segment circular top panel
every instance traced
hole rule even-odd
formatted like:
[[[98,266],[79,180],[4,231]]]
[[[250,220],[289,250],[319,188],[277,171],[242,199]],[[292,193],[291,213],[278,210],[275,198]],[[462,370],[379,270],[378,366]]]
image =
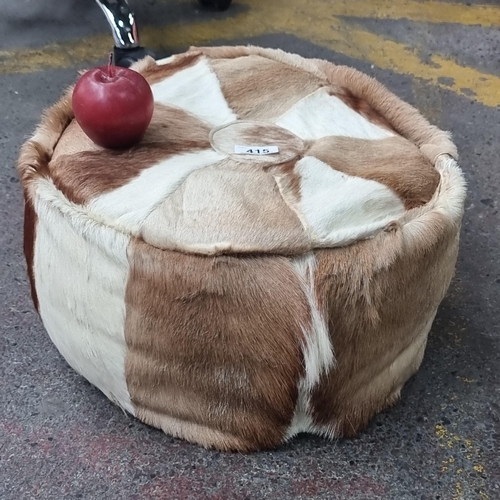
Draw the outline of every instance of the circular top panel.
[[[157,247],[207,254],[257,252],[296,254],[316,248],[345,245],[373,235],[407,212],[430,201],[441,180],[433,162],[437,155],[455,152],[445,133],[429,125],[413,108],[396,98],[377,82],[351,69],[271,50],[236,47],[232,48],[196,49],[157,63],[148,57],[134,67],[150,82],[155,100],[154,116],[143,141],[128,150],[107,150],[93,144],[74,120],[69,120],[57,143],[47,168],[56,188],[90,217]]]

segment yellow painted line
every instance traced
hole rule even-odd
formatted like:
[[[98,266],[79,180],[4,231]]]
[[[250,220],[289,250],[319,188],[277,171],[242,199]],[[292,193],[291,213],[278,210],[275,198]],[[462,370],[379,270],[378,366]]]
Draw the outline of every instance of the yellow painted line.
[[[485,27],[500,26],[500,8],[494,5],[486,4],[467,5],[459,3],[452,3],[439,1],[391,0],[318,0],[310,2],[301,2],[304,6],[304,10],[315,9],[320,3],[322,11],[327,11],[328,16],[401,20],[406,19],[417,22],[438,23],[454,23],[464,25],[479,25]],[[261,3],[265,9],[270,8],[274,1],[269,0],[269,3],[252,1],[251,6]],[[279,2],[282,9],[292,8],[295,2],[291,0],[290,2]],[[179,0],[183,2],[192,4],[192,0]],[[162,0],[165,4],[171,0]]]
[[[468,98],[472,98],[488,106],[495,106],[500,105],[500,77],[480,71],[474,68],[463,66],[451,59],[440,55],[432,55],[429,63],[422,61],[416,48],[411,48],[404,45],[381,37],[365,30],[349,27],[339,22],[336,29],[324,30],[316,29],[308,39],[312,42],[332,49],[354,58],[368,61],[382,69],[392,70],[398,73],[411,75],[428,81],[444,89],[451,90],[457,94]],[[339,30],[345,30],[345,36],[339,36]],[[305,33],[298,33],[299,38]]]
[[[500,9],[493,5],[470,5],[433,1],[427,1],[423,2],[406,0],[332,0],[323,3],[329,3],[330,15],[339,16],[351,16],[365,18],[392,19],[409,19],[413,21],[433,23],[455,23],[465,25],[500,26]]]
[[[383,37],[361,28],[350,26],[347,21],[335,16],[409,18],[424,21],[431,17],[438,21],[448,13],[447,18],[467,24],[475,24],[500,25],[500,8],[492,6],[466,6],[433,1],[422,3],[413,1],[373,0],[284,0],[248,0],[250,8],[246,12],[196,23],[171,25],[162,27],[145,27],[141,32],[141,42],[155,50],[228,41],[275,33],[291,34],[332,50],[398,73],[412,75],[469,98],[471,97],[488,106],[500,106],[500,77],[458,64],[453,60],[442,55],[433,55],[429,63],[422,61],[416,49]],[[103,58],[109,49],[111,42],[111,35],[99,35],[62,45],[51,45],[38,50],[28,49],[12,52],[0,52],[0,74],[30,72],[48,68],[63,68],[71,65],[92,64],[99,58]]]
[[[112,47],[112,39],[110,34],[102,34],[71,42],[67,42],[63,44],[52,44],[36,49],[23,49],[11,51],[0,51],[0,74],[23,73],[30,73],[50,68],[57,69],[79,65],[83,63],[93,63],[97,60],[105,57]]]

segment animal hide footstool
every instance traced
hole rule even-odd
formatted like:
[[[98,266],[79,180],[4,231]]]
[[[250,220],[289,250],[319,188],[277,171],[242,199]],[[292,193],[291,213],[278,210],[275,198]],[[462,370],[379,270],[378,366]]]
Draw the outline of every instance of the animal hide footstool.
[[[123,409],[169,434],[216,449],[248,451],[275,447],[304,431],[332,438],[358,435],[373,415],[397,401],[403,384],[420,366],[433,318],[454,273],[465,193],[464,178],[456,162],[456,149],[449,137],[376,81],[351,68],[258,47],[198,48],[159,62],[147,57],[133,67],[151,83],[156,109],[144,140],[128,150],[107,150],[93,144],[73,118],[70,90],[45,116],[32,139],[23,146],[18,166],[25,194],[25,251],[34,301],[50,337],[69,364]]]

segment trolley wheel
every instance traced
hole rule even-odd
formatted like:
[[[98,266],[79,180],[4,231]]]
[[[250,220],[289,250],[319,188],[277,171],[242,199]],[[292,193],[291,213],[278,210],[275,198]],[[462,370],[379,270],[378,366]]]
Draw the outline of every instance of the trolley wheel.
[[[215,8],[216,10],[223,11],[228,9],[231,4],[232,0],[198,0],[198,2],[201,6],[206,7]]]

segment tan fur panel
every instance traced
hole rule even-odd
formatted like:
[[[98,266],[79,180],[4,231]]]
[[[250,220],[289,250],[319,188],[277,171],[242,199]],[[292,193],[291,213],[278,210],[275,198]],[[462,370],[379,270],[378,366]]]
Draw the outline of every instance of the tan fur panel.
[[[96,196],[122,186],[148,168],[160,161],[175,155],[209,148],[209,127],[198,119],[178,108],[156,104],[151,123],[142,141],[129,149],[121,150],[105,149],[95,145],[84,133],[75,121],[67,128],[54,152],[50,167],[50,172],[56,186],[73,202],[83,204]]]
[[[408,141],[400,137],[395,137],[379,140],[368,140],[344,137],[327,137],[314,142],[307,153],[328,164],[333,168],[346,174],[380,182],[394,191],[404,202],[406,209],[411,209],[427,203],[433,196],[439,183],[440,178],[439,174],[427,157],[422,154],[418,148]]]
[[[426,337],[437,308],[445,293],[454,272],[458,242],[458,227],[438,211],[427,215],[426,229],[422,230],[423,219],[414,221],[401,228],[395,227],[389,231],[350,247],[317,251],[318,265],[315,278],[320,306],[328,320],[332,343],[337,361],[337,368],[323,377],[312,397],[313,418],[318,425],[329,427],[333,435],[354,436],[363,429],[373,415],[393,403],[405,381],[417,370],[422,358]]]
[[[155,60],[148,56],[132,66],[132,69],[142,74],[146,79],[150,85],[157,83],[173,75],[178,72],[188,68],[197,63],[201,56],[201,52],[194,50],[189,52],[176,55],[172,61],[164,65],[158,65]]]
[[[271,49],[248,45],[250,46],[234,46],[212,47],[191,47],[189,52],[199,52],[208,57],[214,59],[234,58],[254,55],[263,57],[310,73],[320,79],[324,79],[324,73],[316,64],[316,60],[304,58],[296,54],[286,52],[280,49]]]
[[[287,111],[299,100],[320,88],[325,83],[305,72],[284,64],[256,55],[251,55],[234,59],[219,59],[211,61],[210,64],[219,79],[222,91],[230,107],[240,119],[265,120],[275,119]]]
[[[303,370],[300,346],[303,340],[302,325],[310,325],[310,312],[299,282],[288,260],[282,257],[203,257],[156,249],[140,241],[134,241],[128,250],[131,268],[126,295],[126,316],[125,331],[128,348],[126,374],[129,391],[139,414],[146,411],[155,413],[158,420],[164,415],[182,422],[176,434],[187,439],[197,440],[200,435],[192,433],[192,424],[205,427],[225,436],[235,436],[231,445],[243,450],[272,447],[280,443],[293,416],[297,395],[297,384]],[[202,442],[207,446],[218,446],[219,437],[212,444],[207,436]]]
[[[54,150],[51,167],[54,168],[54,164],[58,159],[60,157],[67,155],[72,155],[84,152],[96,151],[99,152],[105,149],[93,142],[85,133],[75,119],[73,119],[64,130]]]
[[[229,157],[215,165],[193,172],[174,193],[153,211],[143,223],[141,233],[144,240],[156,247],[200,252],[213,254],[229,252],[235,253],[264,251],[290,253],[300,253],[310,248],[309,238],[296,214],[290,209],[281,196],[273,176],[263,170],[259,164],[241,163]],[[203,216],[208,210],[212,217],[207,218]]]

